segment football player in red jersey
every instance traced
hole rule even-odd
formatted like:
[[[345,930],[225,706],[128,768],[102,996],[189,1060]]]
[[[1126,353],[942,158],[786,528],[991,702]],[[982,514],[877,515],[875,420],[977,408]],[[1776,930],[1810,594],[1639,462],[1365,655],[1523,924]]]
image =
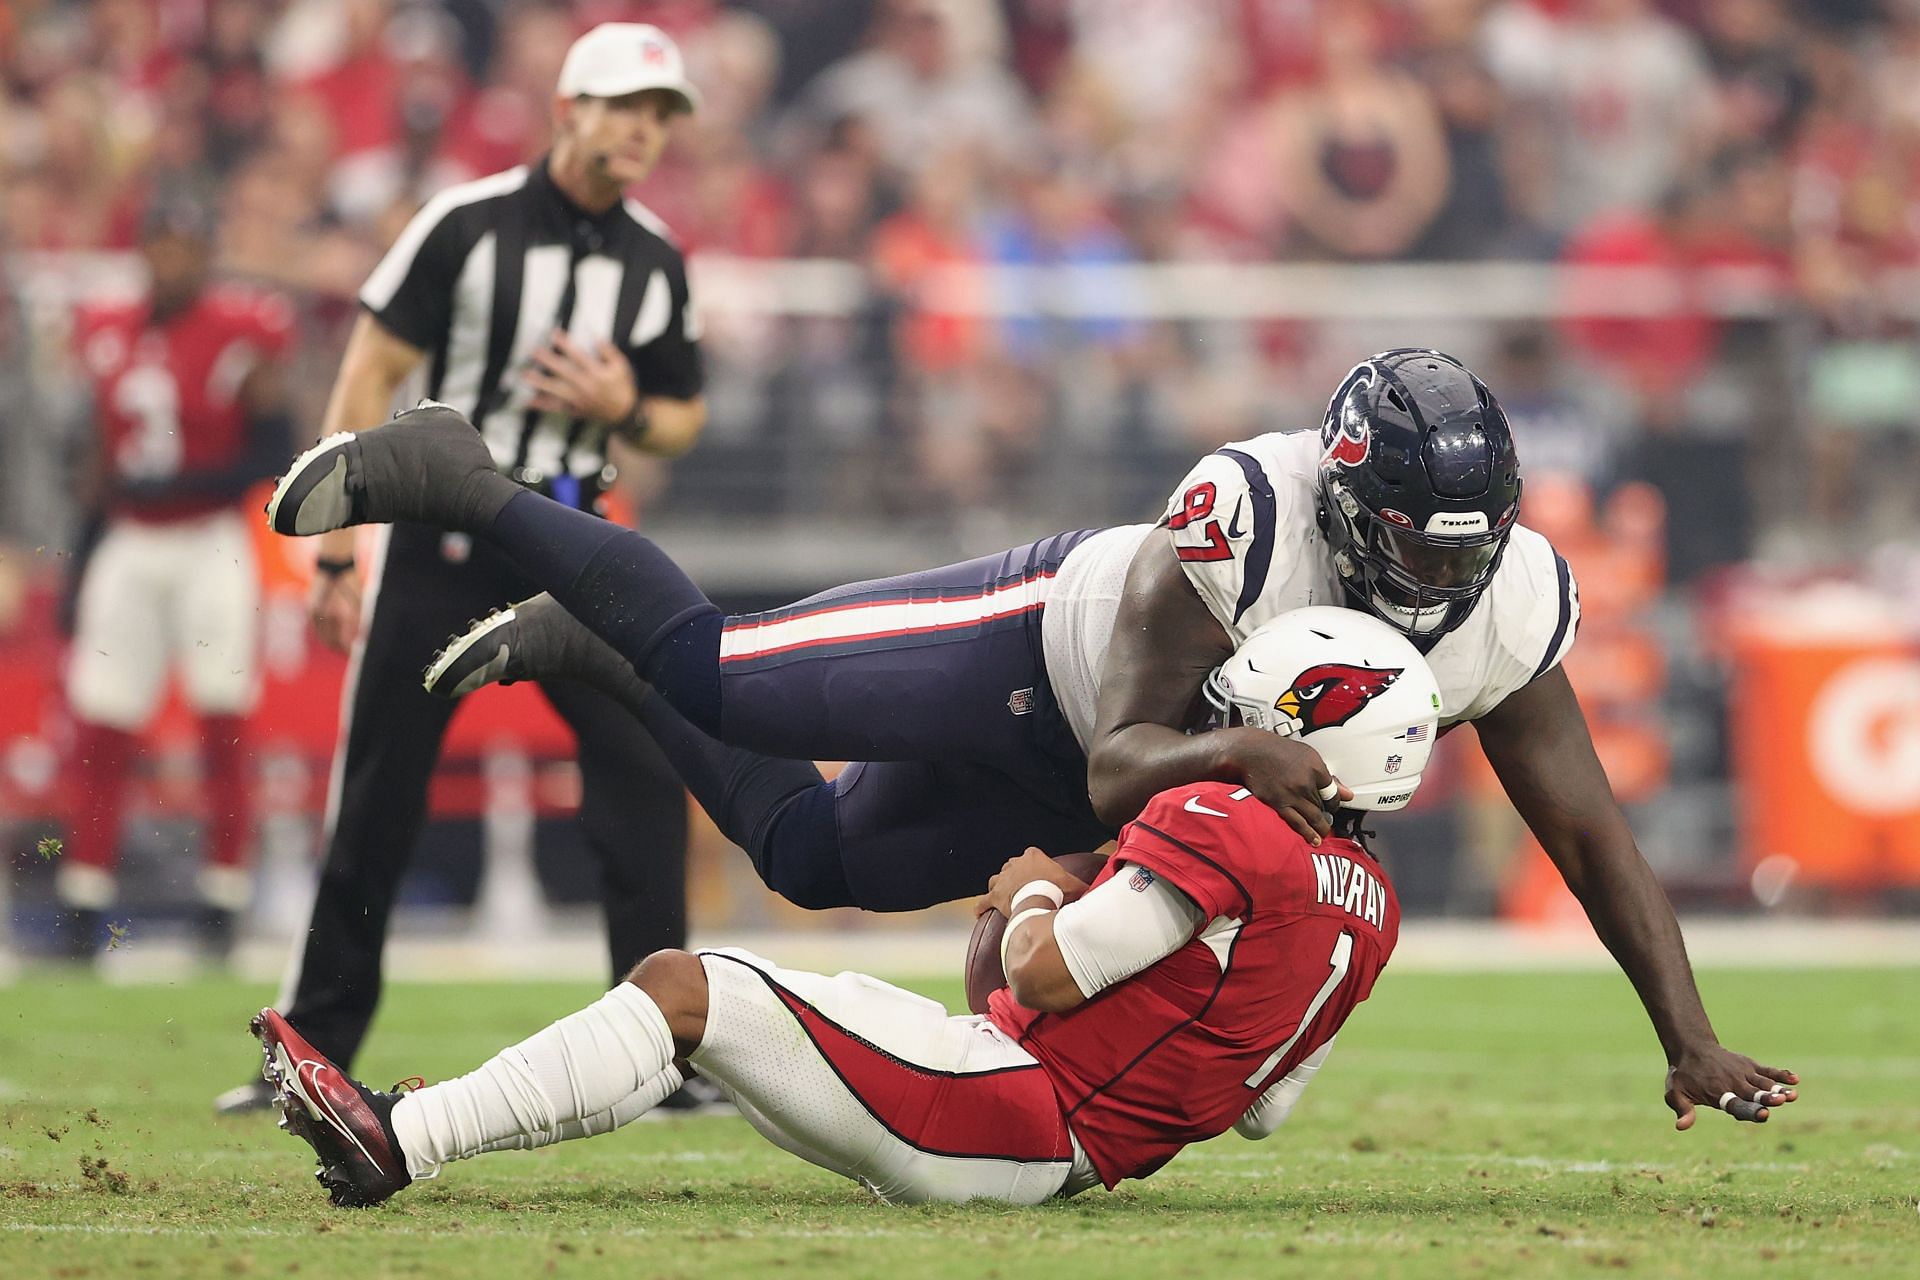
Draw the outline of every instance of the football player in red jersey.
[[[1368,995],[1397,938],[1399,907],[1386,876],[1358,837],[1364,811],[1401,808],[1419,785],[1441,703],[1435,677],[1409,641],[1386,624],[1350,609],[1308,608],[1288,613],[1250,637],[1209,684],[1225,721],[1303,738],[1351,790],[1330,837],[1315,848],[1247,790],[1215,781],[1180,786],[1155,796],[1090,887],[1034,849],[1008,862],[981,905],[1011,912],[1002,952],[1011,986],[993,996],[989,1015],[950,1017],[940,1005],[854,972],[828,977],[782,969],[744,951],[656,952],[608,995],[458,1079],[400,1095],[373,1092],[342,1074],[270,1008],[254,1021],[291,1130],[314,1146],[336,1204],[373,1205],[457,1158],[608,1132],[643,1113],[679,1084],[682,1058],[720,1085],[762,1134],[799,1157],[859,1181],[890,1202],[985,1199],[1028,1204],[1153,1173],[1183,1146],[1233,1129],[1263,1139],[1289,1114],[1349,1013]]]
[[[293,314],[284,300],[263,292],[209,283],[214,219],[209,207],[181,191],[157,197],[144,222],[141,250],[151,278],[146,295],[131,302],[86,307],[76,317],[73,351],[92,388],[97,435],[92,478],[100,532],[80,580],[66,690],[78,729],[71,766],[76,792],[69,844],[55,878],[73,955],[88,956],[98,943],[103,914],[116,898],[115,872],[125,793],[140,734],[157,710],[170,674],[178,674],[187,700],[200,718],[208,852],[198,881],[201,939],[210,952],[223,955],[251,885],[244,865],[251,822],[244,721],[256,698],[258,584],[250,531],[237,503],[247,488],[272,472],[289,434],[275,367],[290,341]]]

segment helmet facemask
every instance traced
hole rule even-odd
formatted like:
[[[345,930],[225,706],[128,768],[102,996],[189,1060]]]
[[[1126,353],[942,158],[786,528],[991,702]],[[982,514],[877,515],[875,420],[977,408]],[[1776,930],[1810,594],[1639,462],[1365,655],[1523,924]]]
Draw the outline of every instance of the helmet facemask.
[[[1435,640],[1463,623],[1498,571],[1518,508],[1510,508],[1496,529],[1450,536],[1422,532],[1382,517],[1362,505],[1329,468],[1321,476],[1335,566],[1345,588],[1361,606],[1415,640]]]

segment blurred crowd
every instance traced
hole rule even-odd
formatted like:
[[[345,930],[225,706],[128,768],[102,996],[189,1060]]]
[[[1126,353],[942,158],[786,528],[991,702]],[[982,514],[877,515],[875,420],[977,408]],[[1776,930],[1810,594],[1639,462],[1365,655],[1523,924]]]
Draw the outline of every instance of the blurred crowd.
[[[806,319],[723,317],[708,330],[714,425],[667,502],[699,503],[720,489],[765,511],[820,515],[865,479],[881,514],[908,518],[1068,504],[1082,521],[1128,515],[1157,500],[1199,447],[1267,428],[1308,424],[1358,347],[1414,336],[1462,347],[1529,423],[1536,454],[1597,484],[1645,469],[1648,441],[1694,462],[1727,503],[1776,515],[1791,505],[1724,457],[1726,441],[1766,439],[1776,477],[1811,475],[1796,501],[1806,529],[1871,518],[1911,528],[1910,484],[1860,496],[1858,479],[1886,475],[1881,441],[1907,450],[1920,383],[1905,292],[1889,284],[1920,255],[1920,0],[500,0],[11,0],[0,12],[0,245],[17,251],[128,248],[149,194],[165,184],[201,183],[220,200],[225,268],[290,290],[323,366],[364,274],[422,200],[440,187],[539,155],[560,60],[574,35],[598,20],[650,20],[678,39],[706,99],[641,195],[692,254],[842,260],[867,272],[873,305]],[[1250,263],[1522,260],[1737,271],[1786,310],[1757,335],[1690,304],[1663,315],[1388,332],[1274,321],[1251,324],[1023,314],[988,319],[927,286],[950,267],[1137,264],[1196,259]],[[1786,372],[1814,409],[1779,422]]]

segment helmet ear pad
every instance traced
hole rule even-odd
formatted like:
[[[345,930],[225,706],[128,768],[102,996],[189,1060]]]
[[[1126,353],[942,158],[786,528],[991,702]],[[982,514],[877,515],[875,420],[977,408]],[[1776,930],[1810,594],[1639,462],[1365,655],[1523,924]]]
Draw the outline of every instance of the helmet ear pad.
[[[1343,586],[1352,601],[1419,640],[1433,641],[1464,622],[1497,568],[1518,513],[1521,479],[1510,424],[1490,390],[1460,362],[1439,352],[1400,348],[1371,357],[1351,371],[1331,400],[1322,427],[1319,519]],[[1447,569],[1457,561],[1472,573]]]

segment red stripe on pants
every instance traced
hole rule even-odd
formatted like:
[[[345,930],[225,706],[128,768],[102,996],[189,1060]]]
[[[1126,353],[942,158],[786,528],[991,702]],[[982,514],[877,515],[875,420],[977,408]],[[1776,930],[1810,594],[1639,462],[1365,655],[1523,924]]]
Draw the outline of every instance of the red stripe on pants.
[[[972,1073],[941,1072],[912,1064],[889,1053],[832,1022],[800,997],[769,980],[769,985],[800,1022],[818,1050],[864,1107],[897,1137],[919,1150],[939,1155],[1033,1163],[1072,1160],[1074,1150],[1051,1083],[1039,1065]]]

